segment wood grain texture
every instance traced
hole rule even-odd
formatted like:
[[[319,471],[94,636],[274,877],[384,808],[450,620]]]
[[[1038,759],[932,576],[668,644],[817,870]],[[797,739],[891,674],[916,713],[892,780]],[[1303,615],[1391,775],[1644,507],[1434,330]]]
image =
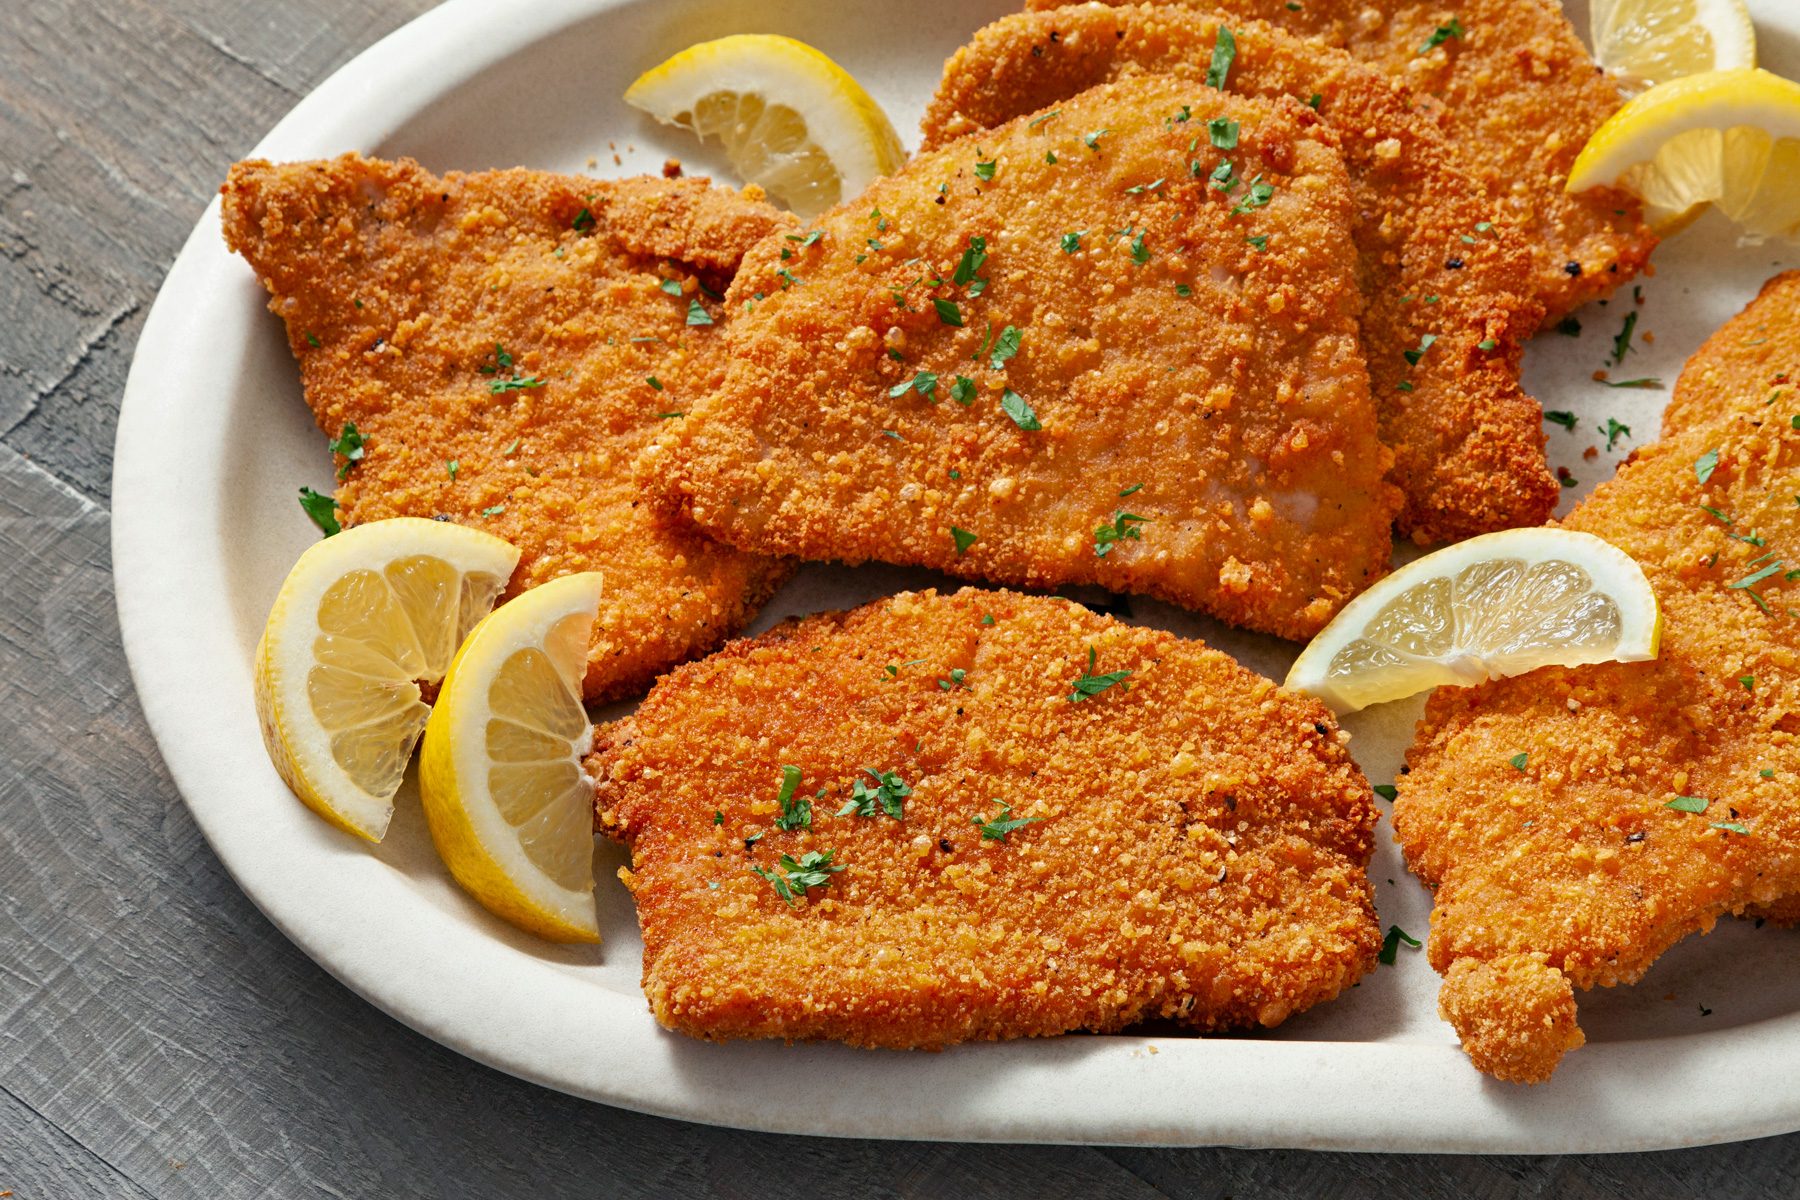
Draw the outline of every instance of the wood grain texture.
[[[124,372],[156,286],[229,163],[336,65],[427,4],[422,0],[287,0],[3,0],[0,4],[0,675],[0,1191],[25,1198],[342,1196],[759,1197],[780,1191],[831,1197],[1380,1197],[1655,1197],[1800,1195],[1800,1135],[1737,1146],[1642,1156],[1536,1159],[942,1145],[761,1136],[639,1116],[556,1095],[481,1067],[402,1027],[356,998],[287,942],[243,897],[205,844],[168,780],[130,688],[113,612],[107,534],[111,445]],[[830,1103],[830,1081],[771,1081],[770,1103]]]

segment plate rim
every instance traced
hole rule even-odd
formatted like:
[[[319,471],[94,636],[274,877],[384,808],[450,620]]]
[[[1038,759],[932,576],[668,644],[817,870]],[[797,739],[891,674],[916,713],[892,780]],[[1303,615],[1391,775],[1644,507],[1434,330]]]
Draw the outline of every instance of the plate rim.
[[[502,981],[463,970],[497,944],[489,932],[424,903],[404,928],[345,921],[353,913],[281,872],[277,838],[233,820],[232,797],[247,786],[282,786],[263,756],[250,713],[251,756],[243,751],[249,675],[202,652],[208,636],[230,644],[222,554],[214,536],[222,468],[174,471],[181,435],[178,380],[199,371],[191,356],[244,268],[223,249],[216,196],[184,243],[149,312],[126,382],[115,443],[110,536],[121,639],[142,710],[182,799],[238,887],[285,936],[344,985],[407,1026],[483,1064],[570,1094],[654,1115],[769,1132],[910,1139],[1486,1153],[1632,1151],[1708,1144],[1800,1130],[1800,1082],[1772,1067],[1770,1033],[1800,1042],[1800,1012],[1694,1036],[1591,1045],[1531,1095],[1477,1075],[1446,1030],[1443,1043],[1074,1037],[965,1046],[933,1055],[763,1043],[704,1045],[658,1029],[643,1005],[547,971],[521,1024],[494,1027],[505,1007]],[[447,0],[363,50],[297,103],[248,155],[280,160],[320,157],[379,142],[429,103],[557,31],[642,0]],[[770,1109],[755,1082],[797,1058],[828,1063],[850,1084],[830,1111]],[[180,698],[214,694],[236,683],[240,699],[201,732]],[[347,879],[380,890],[368,855],[338,862]],[[1680,1101],[1698,1090],[1716,1101],[1695,1114]],[[177,605],[195,620],[180,627],[157,617]],[[551,1046],[538,1041],[550,1029],[569,1040]]]

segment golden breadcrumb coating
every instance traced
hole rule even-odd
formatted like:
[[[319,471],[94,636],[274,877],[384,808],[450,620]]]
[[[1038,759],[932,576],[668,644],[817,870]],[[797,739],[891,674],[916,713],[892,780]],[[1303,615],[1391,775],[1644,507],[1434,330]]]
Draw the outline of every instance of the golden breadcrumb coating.
[[[1800,410],[1800,271],[1789,271],[1767,280],[1756,301],[1716,331],[1700,349],[1680,377],[1662,419],[1665,435],[1718,418],[1736,409],[1780,417]]]
[[[644,939],[644,990],[661,1024],[701,1038],[835,1039],[866,1047],[937,1047],[960,1041],[1115,1029],[1162,1017],[1200,1031],[1271,1026],[1340,992],[1372,967],[1380,944],[1367,873],[1376,814],[1371,791],[1323,705],[1279,688],[1197,642],[1118,623],[1063,599],[968,589],[953,594],[905,593],[851,611],[796,620],[665,676],[631,719],[600,729],[588,769],[598,782],[598,826],[630,844],[633,867],[620,873],[634,893]],[[795,887],[791,905],[759,869],[786,883],[783,864],[829,853],[828,883]],[[790,796],[810,804],[810,822],[778,826],[785,767],[799,771]],[[886,775],[897,818],[871,797],[868,816],[840,811]],[[1088,675],[1130,674],[1071,702]]]
[[[1757,911],[1792,919],[1800,892],[1800,504],[1800,431],[1790,419],[1800,402],[1765,407],[1740,393],[1753,349],[1714,338],[1683,373],[1694,411],[1723,414],[1645,447],[1561,524],[1612,541],[1642,564],[1662,606],[1666,626],[1658,661],[1541,670],[1467,689],[1439,688],[1426,706],[1395,806],[1395,829],[1413,869],[1437,890],[1428,954],[1441,972],[1459,962],[1537,953],[1545,961],[1527,987],[1516,972],[1491,973],[1462,985],[1452,1006],[1476,1062],[1505,1060],[1529,1079],[1546,1078],[1566,1045],[1554,1022],[1531,1047],[1522,1046],[1550,972],[1579,988],[1633,982],[1669,945],[1726,915]],[[1771,288],[1737,322],[1752,326],[1787,295]],[[1505,1045],[1483,1044],[1484,1030],[1504,1030]],[[1708,379],[1735,391],[1709,396]],[[1494,1011],[1478,1019],[1475,998]]]
[[[749,252],[729,295],[731,366],[723,386],[668,432],[647,460],[704,529],[742,548],[812,558],[877,559],[1032,587],[1084,582],[1158,596],[1246,627],[1304,638],[1386,568],[1398,490],[1382,481],[1392,455],[1379,443],[1361,348],[1348,180],[1327,132],[1308,108],[1230,97],[1190,81],[1147,77],[1092,89],[1045,122],[1014,121],[987,138],[920,155],[855,201],[826,213],[806,237],[773,238]],[[1207,123],[1217,118],[1239,126],[1235,149],[1213,149]],[[1206,178],[1227,158],[1240,182],[1230,196]]]
[[[1391,478],[1406,494],[1398,528],[1421,542],[1447,540],[1548,520],[1561,489],[1545,464],[1541,408],[1518,386],[1522,343],[1540,324],[1531,249],[1501,218],[1485,190],[1466,175],[1435,123],[1412,112],[1413,98],[1398,83],[1328,47],[1288,35],[1260,22],[1238,23],[1228,85],[1235,94],[1311,102],[1334,131],[1352,182],[1356,212],[1354,232],[1367,306],[1360,323],[1383,440],[1396,454]],[[1009,16],[981,30],[949,62],[923,123],[925,144],[934,147],[1055,105],[1099,83],[1147,73],[1204,80],[1221,21],[1177,8],[1083,6]],[[1405,355],[1429,344],[1416,365]]]
[[[294,165],[239,162],[222,189],[225,239],[262,277],[301,367],[306,398],[323,430],[334,440],[351,423],[366,440],[360,460],[346,461],[337,495],[345,525],[404,515],[454,520],[505,537],[523,551],[507,595],[573,571],[603,570],[606,588],[584,682],[588,700],[636,695],[656,674],[736,633],[784,577],[784,565],[718,545],[642,500],[631,478],[631,461],[664,422],[657,414],[685,409],[716,384],[723,370],[721,293],[748,246],[792,221],[755,197],[691,180],[602,181],[521,170],[433,176],[408,159],[393,163],[349,155]]]
[[[1490,960],[1458,959],[1447,970],[1439,1001],[1439,1015],[1455,1028],[1476,1068],[1505,1082],[1536,1083],[1548,1080],[1562,1054],[1584,1045],[1585,1038],[1576,1024],[1576,1007],[1572,987],[1565,975],[1548,965],[1544,954],[1512,954]]]
[[[1484,182],[1501,216],[1524,232],[1536,255],[1535,292],[1552,323],[1587,301],[1606,296],[1643,270],[1655,243],[1636,198],[1618,189],[1600,188],[1570,196],[1564,189],[1569,171],[1588,139],[1623,103],[1616,85],[1593,60],[1555,0],[1304,0],[1159,0],[1239,20],[1262,19],[1296,35],[1339,48],[1404,83],[1417,97],[1420,111],[1439,118],[1467,173]],[[1056,0],[1029,0],[1029,8],[1056,8]]]

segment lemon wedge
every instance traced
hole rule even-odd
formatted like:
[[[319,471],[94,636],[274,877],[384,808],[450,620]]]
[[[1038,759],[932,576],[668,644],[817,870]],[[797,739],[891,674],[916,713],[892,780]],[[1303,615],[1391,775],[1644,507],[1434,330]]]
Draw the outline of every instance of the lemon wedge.
[[[1756,66],[1756,42],[1753,22],[1742,0],[1593,0],[1590,12],[1590,32],[1596,60],[1610,71],[1630,94],[1669,80],[1710,71]]]
[[[1591,534],[1553,528],[1529,528],[1482,535],[1426,555],[1392,573],[1350,603],[1304,650],[1291,669],[1284,686],[1317,696],[1341,714],[1443,685],[1470,685],[1551,665],[1572,666],[1607,661],[1639,661],[1657,657],[1661,626],[1657,601],[1640,566],[1621,550]]]
[[[737,35],[693,45],[641,75],[624,94],[625,101],[663,123],[687,127],[703,137],[718,138],[739,177],[760,187],[805,219],[861,192],[876,177],[895,171],[905,158],[900,141],[885,113],[854,78],[823,53],[795,39],[772,35]]]
[[[557,942],[599,941],[593,897],[593,782],[583,774],[581,760],[592,746],[592,729],[580,698],[590,638],[602,592],[599,572],[561,577],[519,595],[479,623],[455,655],[426,728],[419,771],[422,802],[438,852],[459,882],[491,911],[523,929]]]
[[[321,540],[305,552],[290,571],[271,609],[255,656],[255,701],[266,747],[281,777],[308,806],[342,829],[372,841],[382,840],[392,814],[394,797],[429,713],[418,685],[442,679],[463,636],[490,610],[517,563],[519,551],[501,538],[453,524],[414,518],[399,518],[362,524]]]
[[[1678,228],[1693,216],[1697,206],[1712,202],[1751,239],[1800,237],[1800,84],[1754,68],[1701,73],[1659,85],[1630,101],[1594,133],[1572,167],[1566,186],[1572,192],[1599,185],[1617,185],[1644,198],[1648,220],[1660,233]]]

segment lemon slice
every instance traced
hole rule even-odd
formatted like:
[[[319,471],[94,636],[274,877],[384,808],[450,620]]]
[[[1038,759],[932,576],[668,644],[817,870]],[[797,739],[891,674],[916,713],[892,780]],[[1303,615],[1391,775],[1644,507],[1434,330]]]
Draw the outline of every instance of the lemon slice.
[[[624,100],[664,123],[686,127],[705,137],[717,137],[740,178],[757,185],[806,219],[861,191],[877,177],[896,170],[905,156],[889,118],[855,79],[824,54],[800,41],[775,35],[738,35],[696,44],[641,75],[625,93]]]
[[[1751,239],[1800,237],[1800,85],[1757,68],[1704,73],[1658,85],[1628,103],[1596,131],[1572,167],[1566,188],[1573,192],[1599,185],[1618,185],[1643,197],[1650,222],[1660,233],[1680,226],[1698,204],[1713,203]]]
[[[602,592],[599,572],[563,576],[524,593],[482,620],[457,652],[425,730],[420,769],[422,803],[439,853],[459,882],[491,911],[522,928],[555,941],[598,942],[592,875],[594,783],[583,774],[581,760],[592,746],[592,729],[581,701],[590,638]]]
[[[1341,714],[1443,685],[1470,685],[1547,666],[1651,659],[1657,655],[1661,623],[1656,599],[1640,566],[1621,550],[1590,534],[1553,528],[1530,528],[1486,534],[1426,555],[1389,575],[1351,602],[1305,649],[1291,668],[1285,686],[1319,697]]]
[[[310,808],[347,831],[375,842],[383,838],[393,811],[392,801],[429,713],[418,683],[441,680],[461,639],[492,607],[519,559],[519,550],[500,538],[458,525],[414,518],[396,518],[356,526],[316,543],[297,561],[276,597],[255,655],[255,700],[266,747],[281,777]]]
[[[1629,94],[1669,80],[1710,71],[1756,66],[1755,30],[1743,0],[1593,0],[1590,15],[1591,40],[1597,62],[1612,72]]]

